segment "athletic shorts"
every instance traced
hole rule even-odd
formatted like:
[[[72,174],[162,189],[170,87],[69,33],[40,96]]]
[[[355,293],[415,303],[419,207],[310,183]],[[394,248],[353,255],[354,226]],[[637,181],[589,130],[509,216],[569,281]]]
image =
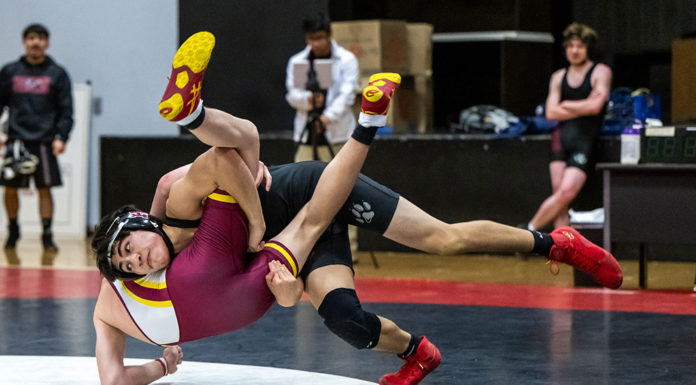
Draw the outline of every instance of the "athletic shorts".
[[[4,173],[0,172],[0,185],[15,188],[28,188],[30,183],[30,179],[34,177],[34,183],[37,188],[42,188],[58,186],[62,185],[62,181],[59,166],[56,156],[53,154],[52,141],[25,141],[24,145],[28,152],[38,157],[39,161],[36,170],[34,174],[26,175],[17,174],[13,179],[5,179]],[[5,158],[12,157],[13,140],[6,143],[6,153]]]
[[[346,225],[353,225],[383,234],[391,223],[399,198],[397,193],[361,174],[347,200],[327,229],[318,240],[299,275],[305,280],[310,272],[320,267],[338,264],[352,268],[352,258]],[[264,239],[268,240],[282,231],[310,199],[326,163],[315,161],[309,161],[269,167],[272,177],[271,191],[267,192],[260,186],[259,193],[267,228]]]
[[[601,125],[595,117],[586,117],[592,119],[579,118],[563,121],[559,124],[559,128],[552,133],[551,142],[551,157],[553,161],[564,161],[568,167],[575,167],[587,173],[593,170],[596,160],[596,151]]]

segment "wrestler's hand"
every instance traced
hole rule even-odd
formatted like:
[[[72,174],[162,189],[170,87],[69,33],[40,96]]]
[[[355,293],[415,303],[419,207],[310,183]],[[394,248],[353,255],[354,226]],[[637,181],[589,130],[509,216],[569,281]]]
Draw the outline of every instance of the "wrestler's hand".
[[[65,149],[66,146],[65,141],[56,139],[52,143],[53,154],[57,156],[64,153]]]
[[[263,237],[266,230],[265,221],[262,219],[258,221],[250,221],[249,226],[248,251],[251,252],[258,252],[262,250],[264,246]]]
[[[269,288],[274,295],[279,305],[286,307],[290,307],[296,304],[300,299],[303,289],[302,280],[295,278],[285,265],[275,260],[268,263],[269,268],[269,272],[266,276],[266,281]]]
[[[168,369],[168,374],[174,374],[178,369],[178,365],[182,363],[183,355],[183,351],[181,347],[177,345],[175,346],[170,346],[165,349],[163,353],[163,358],[167,361]]]
[[[264,180],[266,181],[265,186],[265,191],[269,191],[271,187],[272,177],[267,167],[263,162],[259,161],[259,165],[256,176],[255,181],[255,185],[258,187]]]

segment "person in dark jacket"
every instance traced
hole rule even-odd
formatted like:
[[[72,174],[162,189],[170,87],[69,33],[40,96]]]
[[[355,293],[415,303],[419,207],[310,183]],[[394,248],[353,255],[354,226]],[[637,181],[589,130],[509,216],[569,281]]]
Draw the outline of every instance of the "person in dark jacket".
[[[73,124],[73,105],[70,79],[66,71],[46,54],[49,44],[49,32],[43,25],[33,24],[25,28],[22,34],[25,54],[16,61],[5,65],[0,71],[0,112],[5,106],[9,107],[9,117],[6,147],[6,155],[0,175],[0,185],[5,186],[4,202],[9,222],[9,234],[5,246],[6,250],[15,248],[20,232],[17,218],[19,205],[17,189],[29,187],[29,183],[32,176],[39,195],[39,212],[43,227],[42,242],[45,250],[57,250],[52,234],[53,199],[49,188],[62,185],[61,175],[56,156],[63,153]]]

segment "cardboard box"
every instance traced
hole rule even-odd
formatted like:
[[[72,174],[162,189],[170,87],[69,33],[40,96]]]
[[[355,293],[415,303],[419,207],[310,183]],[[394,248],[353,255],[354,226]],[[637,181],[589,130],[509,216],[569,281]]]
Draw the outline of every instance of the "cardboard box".
[[[409,68],[406,74],[415,75],[419,75],[432,76],[432,43],[433,25],[426,23],[407,23],[407,50],[409,58]]]
[[[359,63],[359,75],[361,79],[360,87],[364,87],[366,83],[361,82],[375,72],[395,72],[403,74],[408,70],[407,35],[406,21],[396,20],[368,20],[366,21],[357,21],[335,22],[331,24],[333,38],[337,43],[355,54]]]
[[[696,120],[696,71],[693,70],[696,68],[696,39],[685,39],[672,41],[672,79],[671,83],[672,95],[671,99],[672,106],[671,117],[672,123],[679,123],[692,122]]]

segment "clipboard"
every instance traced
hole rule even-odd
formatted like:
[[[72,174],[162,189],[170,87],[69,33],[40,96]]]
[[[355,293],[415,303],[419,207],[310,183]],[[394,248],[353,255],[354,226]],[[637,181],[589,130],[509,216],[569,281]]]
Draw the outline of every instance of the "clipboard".
[[[333,84],[331,68],[332,64],[332,59],[314,59],[314,69],[321,89],[329,89]],[[293,87],[300,89],[305,89],[307,81],[307,74],[309,70],[309,61],[303,60],[293,64],[293,76],[294,78]]]

